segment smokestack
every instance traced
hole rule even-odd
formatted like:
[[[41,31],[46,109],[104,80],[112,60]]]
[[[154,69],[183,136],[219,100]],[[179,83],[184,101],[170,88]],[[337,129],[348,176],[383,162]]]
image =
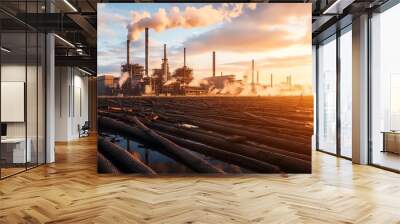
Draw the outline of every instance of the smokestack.
[[[166,55],[166,44],[164,44],[164,48],[163,59],[165,61],[167,56]]]
[[[252,84],[254,84],[254,58],[252,61]]]
[[[257,84],[259,84],[259,71],[257,71]]]
[[[213,77],[215,77],[216,71],[216,58],[215,51],[213,51]]]
[[[270,82],[272,88],[273,86],[273,74],[271,73],[270,78]]]
[[[184,87],[185,85],[185,79],[186,73],[185,75],[186,69],[186,48],[182,49],[184,50],[184,60],[183,75],[182,79],[183,85]]]
[[[146,26],[145,31],[145,74],[147,78],[149,76],[148,71],[148,56],[149,58],[148,51],[148,32],[149,30]]]
[[[184,67],[186,67],[186,48],[184,48]]]
[[[169,80],[167,68],[168,65],[167,62],[168,64],[167,60],[168,61],[166,53],[166,44],[164,44],[164,50],[163,65],[163,80]]]
[[[127,65],[131,64],[130,63],[130,41],[128,38],[127,43]]]

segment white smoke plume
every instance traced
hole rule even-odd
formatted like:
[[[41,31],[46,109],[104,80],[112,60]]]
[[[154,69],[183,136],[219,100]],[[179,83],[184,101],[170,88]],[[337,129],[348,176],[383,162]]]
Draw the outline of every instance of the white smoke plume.
[[[172,78],[168,80],[163,84],[163,86],[167,86],[172,84],[176,82],[177,80],[174,78]]]
[[[209,85],[208,81],[206,79],[194,77],[192,81],[188,84],[188,86],[193,87],[199,87],[203,85]]]
[[[120,77],[118,83],[120,88],[122,87],[124,83],[128,80],[129,76],[129,73],[128,72],[124,72]]]
[[[224,83],[223,88],[217,88],[212,85],[209,86],[207,95],[214,95],[237,96],[289,96],[312,95],[312,87],[308,85],[296,85],[280,84],[273,87],[268,85],[260,84],[252,84],[246,80],[242,81],[236,81],[230,82],[226,80]],[[196,86],[200,87],[202,84],[207,85],[207,80],[198,80],[190,86]]]
[[[218,95],[225,95],[248,96],[293,96],[308,95],[312,95],[311,86],[296,85],[290,86],[283,84],[277,86],[271,87],[266,85],[237,82],[231,82],[233,83],[226,82],[222,89],[213,89],[209,91],[209,94]]]
[[[181,27],[185,28],[202,27],[226,21],[229,21],[233,18],[240,16],[245,8],[252,10],[256,9],[256,3],[243,4],[225,3],[216,8],[210,4],[197,8],[192,6],[188,6],[182,10],[177,7],[172,7],[168,12],[164,9],[160,8],[157,12],[151,15],[147,12],[133,12],[131,22],[127,25],[128,33],[128,39],[133,40],[137,40],[146,27],[153,29],[158,32],[168,29]]]

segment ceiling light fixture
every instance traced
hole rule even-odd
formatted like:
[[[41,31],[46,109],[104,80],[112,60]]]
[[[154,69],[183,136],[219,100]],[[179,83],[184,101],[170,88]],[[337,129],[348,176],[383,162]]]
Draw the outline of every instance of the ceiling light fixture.
[[[1,46],[1,51],[3,51],[7,53],[10,53],[12,51],[6,48],[2,47]]]
[[[79,70],[84,73],[90,76],[93,74],[89,72],[78,67],[78,71]]]
[[[55,36],[56,37],[65,43],[73,48],[75,48],[75,45],[74,45],[70,42],[60,36],[56,34],[54,34]]]
[[[342,14],[344,9],[346,8],[354,2],[356,0],[337,0],[327,8],[322,14],[326,15],[329,14]]]
[[[68,0],[64,0],[64,3],[68,5],[74,12],[78,12],[78,11]]]

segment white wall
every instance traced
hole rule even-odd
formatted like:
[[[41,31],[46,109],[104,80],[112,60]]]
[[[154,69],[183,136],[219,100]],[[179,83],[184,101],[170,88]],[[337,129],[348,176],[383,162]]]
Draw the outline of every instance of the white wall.
[[[70,78],[68,74],[70,70],[66,67],[56,67],[55,70],[55,114],[54,112],[55,120],[55,141],[67,141],[68,139],[69,126],[68,122],[69,112],[69,106],[68,101],[70,100],[68,95],[69,91]]]
[[[21,112],[27,114],[27,120],[20,122],[7,122],[7,138],[25,138],[26,135],[29,140],[30,146],[32,153],[32,161],[35,162],[38,157],[40,163],[44,163],[44,152],[45,148],[44,135],[45,134],[44,127],[45,123],[43,110],[44,110],[44,92],[43,85],[44,87],[42,68],[28,65],[27,67],[23,64],[3,64],[1,68],[1,82],[22,82],[26,83],[26,108],[24,104]],[[1,110],[8,113],[13,113],[11,108],[2,107]],[[24,95],[24,90],[20,93]],[[3,98],[8,96],[2,96]]]
[[[30,74],[35,74],[34,76],[36,77],[36,66],[28,66],[27,69],[28,74],[27,101],[27,115],[28,123],[28,136],[29,138],[30,128],[35,131],[36,136],[36,122],[37,118],[36,109],[37,104],[36,85],[37,80],[32,78]],[[25,69],[25,65],[10,64],[2,65],[1,81],[7,82],[8,81],[26,82],[25,77],[26,73]],[[25,137],[25,122],[8,122],[7,133],[9,137]],[[3,110],[7,110],[9,108],[0,108]],[[38,105],[40,107],[44,105]]]
[[[69,67],[56,67],[55,98],[55,141],[69,141],[79,138],[78,125],[82,126],[86,120],[88,122],[88,78],[81,72],[75,68]]]

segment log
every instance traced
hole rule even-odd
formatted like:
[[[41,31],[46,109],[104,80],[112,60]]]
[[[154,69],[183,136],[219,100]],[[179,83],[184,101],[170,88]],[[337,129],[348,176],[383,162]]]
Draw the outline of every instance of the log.
[[[98,139],[98,148],[99,152],[109,159],[115,166],[117,166],[120,171],[124,173],[140,173],[150,175],[154,175],[157,173],[149,167],[138,159],[132,156],[131,154],[121,147],[117,145],[112,143],[104,138],[99,136]]]
[[[311,161],[310,157],[311,153],[311,149],[308,154],[304,154],[290,151],[284,149],[268,146],[261,143],[254,142],[250,141],[246,141],[245,143],[254,147],[262,149],[266,151],[273,152],[284,155],[289,156],[294,158],[298,158],[307,161]],[[225,136],[215,132],[210,133],[209,131],[199,128],[191,128],[193,129],[186,128],[182,128],[178,127],[180,130],[184,131],[188,131],[205,135],[206,136],[214,137],[222,139],[224,139],[230,142],[228,137]],[[157,121],[157,124],[159,124],[170,127],[177,127],[175,124],[172,124],[168,122],[162,121]]]
[[[281,172],[279,167],[271,164],[248,157],[244,156],[207,145],[197,142],[181,138],[159,131],[156,131],[161,135],[177,143],[178,144],[202,154],[215,158],[222,161],[240,166],[250,170],[255,171],[262,173],[279,173]]]
[[[267,151],[276,153],[295,158],[301,159],[307,161],[311,161],[311,156],[309,155],[298,153],[293,152],[285,150],[258,144],[254,142],[245,142],[251,146]],[[223,136],[216,133],[212,133],[212,134],[204,130],[200,129],[186,129],[182,128],[181,130],[187,130],[192,132],[199,133],[205,135],[210,135],[210,137],[225,138],[226,141],[232,142],[229,138]],[[117,119],[123,120],[128,122],[132,122],[131,117],[132,116],[127,116],[123,114],[119,114],[104,112],[99,112],[100,115],[107,116]],[[169,123],[168,123],[164,121],[157,121],[158,124],[175,127],[177,125]],[[175,124],[179,121],[174,121]],[[310,155],[311,153],[311,149],[309,153]]]
[[[254,127],[244,126],[235,124],[229,121],[232,118],[228,118],[226,117],[217,120],[208,118],[205,119],[210,123],[221,122],[226,122],[220,120],[224,120],[228,119],[228,124],[233,128],[248,131],[255,134],[265,135],[287,140],[289,139],[292,142],[297,142],[303,144],[308,144],[310,141],[307,134],[299,134],[305,130],[293,130],[295,129],[289,130],[290,129],[283,130],[279,130],[274,128],[270,129],[270,127],[258,127],[257,129]],[[171,118],[171,116],[176,116],[173,114],[166,115],[164,110],[155,110],[157,111],[156,115],[161,119],[169,122],[178,123],[182,118],[182,116],[180,120],[175,118]],[[144,113],[126,112],[125,114],[139,115],[143,117],[150,115],[155,115],[154,110],[149,113]],[[183,117],[187,117],[187,119],[193,120],[200,119],[201,122],[205,118],[194,116],[192,112],[190,116],[186,115]],[[101,111],[98,113],[107,113],[107,111]],[[248,124],[251,121],[247,121]],[[111,113],[115,113],[114,111]]]
[[[155,144],[156,143],[161,144],[155,141],[148,135],[144,131],[126,124],[126,123],[118,121],[114,119],[106,117],[99,117],[98,120],[100,130],[103,128],[117,131],[119,134],[134,138],[142,142]],[[221,170],[211,166],[208,162],[200,158],[189,151],[189,150],[182,147],[178,147],[177,149],[171,150],[167,148],[165,149],[171,154],[176,157],[183,163],[192,169],[198,172],[209,173],[224,173]],[[185,150],[179,150],[183,148]]]
[[[131,118],[137,126],[158,143],[163,146],[167,149],[173,154],[184,161],[186,161],[187,165],[192,167],[196,171],[204,173],[214,173],[225,174],[221,169],[215,167],[205,160],[192,153],[190,150],[180,146],[169,140],[161,136],[151,129],[146,126],[135,117]]]
[[[246,130],[241,130],[237,128],[232,127],[232,125],[226,122],[212,121],[213,123],[204,119],[204,120],[200,121],[191,119],[193,120],[183,118],[185,122],[214,131],[227,134],[234,135],[244,136],[254,141],[270,146],[283,149],[285,150],[308,155],[311,151],[311,147],[310,144],[306,144],[292,141],[290,139],[286,139],[278,138],[273,136],[263,135],[258,133],[254,133]]]
[[[291,173],[307,173],[311,172],[311,165],[310,161],[305,161],[301,159],[292,157],[261,149],[254,147],[250,147],[243,144],[239,144],[230,142],[223,139],[210,136],[198,133],[192,132],[174,127],[163,125],[158,122],[146,122],[146,126],[147,125],[157,130],[161,130],[174,135],[178,135],[186,138],[212,146],[226,150],[229,150],[234,153],[249,157],[269,163],[280,167],[284,172]]]
[[[256,171],[263,173],[274,173],[281,172],[277,166],[258,160],[248,157],[237,154],[210,146],[197,142],[185,139],[180,138],[166,133],[164,132],[158,131],[156,132],[165,137],[178,144],[197,152],[217,159],[225,162],[234,164],[251,170]],[[118,115],[108,114],[108,115],[118,119],[118,118],[122,119],[125,118],[125,120],[130,121],[122,115]],[[102,113],[104,115],[108,113]]]
[[[98,173],[112,173],[116,174],[121,172],[106,158],[99,152],[97,154],[98,163],[97,167]]]

